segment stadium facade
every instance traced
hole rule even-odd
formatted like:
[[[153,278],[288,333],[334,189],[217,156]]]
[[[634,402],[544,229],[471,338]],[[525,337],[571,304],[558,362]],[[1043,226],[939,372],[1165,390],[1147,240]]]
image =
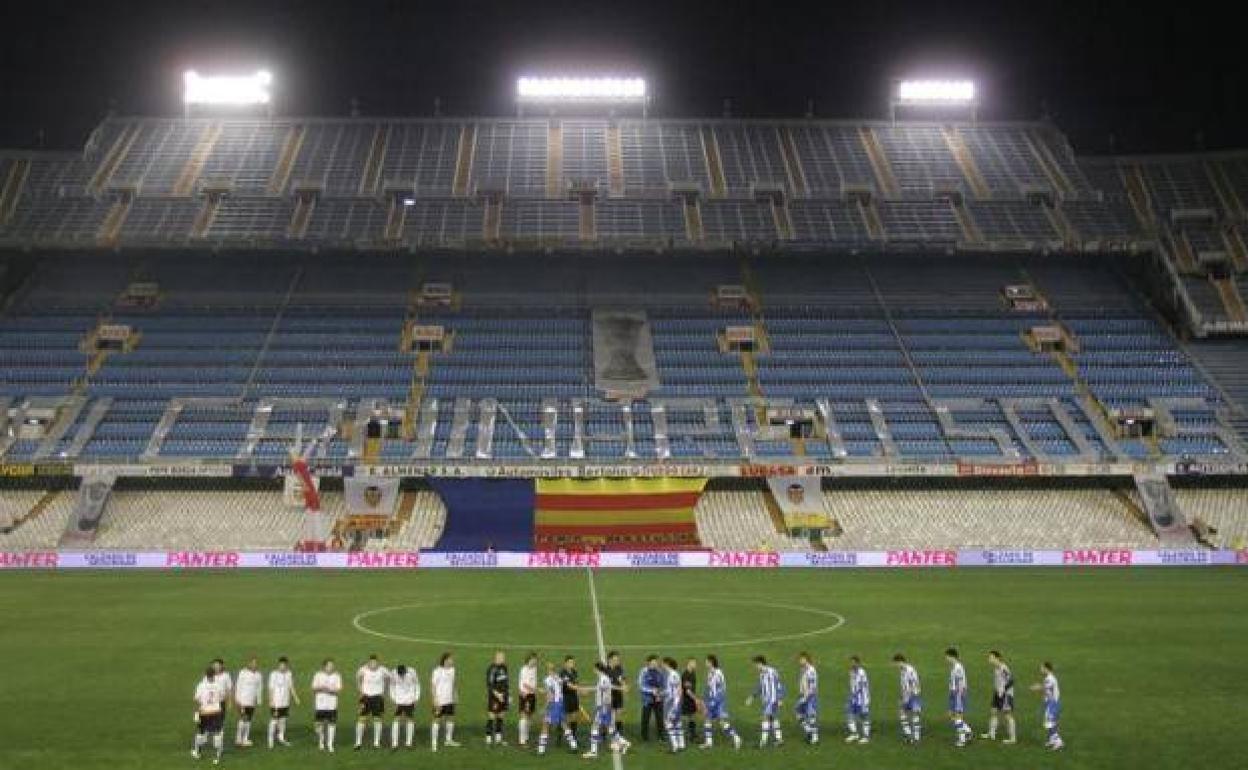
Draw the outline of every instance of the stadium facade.
[[[877,488],[903,496],[895,516],[923,501],[982,497],[983,515],[1006,498],[1052,509],[1054,517],[1021,537],[1050,545],[1191,543],[1190,519],[1240,527],[1248,463],[1248,154],[1081,159],[1051,124],[597,118],[419,119],[108,118],[95,129],[82,153],[0,152],[0,362],[0,465],[11,484],[13,533],[57,508],[64,526],[36,544],[94,543],[99,522],[133,515],[137,540],[113,541],[117,548],[143,544],[141,501],[274,494],[291,475],[291,445],[298,442],[317,481],[343,508],[331,517],[390,545],[692,548],[716,540],[745,547],[774,521],[766,546],[794,550],[846,525]],[[1146,523],[1139,531],[1081,531],[1081,511],[1108,507]],[[272,541],[240,543],[277,548],[294,543],[281,521]],[[497,517],[485,528],[463,524],[469,509]],[[1066,526],[1068,534],[1049,543],[1038,533]],[[712,532],[723,521],[740,521],[745,530]],[[384,507],[385,525],[359,512]]]

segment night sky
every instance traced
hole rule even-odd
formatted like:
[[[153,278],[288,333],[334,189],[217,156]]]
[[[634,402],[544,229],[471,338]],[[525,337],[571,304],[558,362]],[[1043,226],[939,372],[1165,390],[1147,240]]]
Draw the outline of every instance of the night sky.
[[[1097,154],[1116,149],[1120,154],[1248,146],[1248,106],[1245,102],[1248,33],[1234,29],[1228,3],[1171,2],[1156,10],[1148,3],[1108,2],[857,2],[786,3],[781,0],[647,1],[460,0],[253,2],[6,0],[0,53],[0,147],[76,149],[110,106],[122,114],[178,115],[182,70],[267,67],[274,72],[281,114],[347,115],[353,98],[368,115],[430,115],[437,96],[446,115],[511,115],[515,76],[540,72],[641,73],[651,82],[656,116],[719,116],[730,97],[734,116],[801,116],[812,97],[819,117],[884,117],[889,79],[906,75],[967,75],[979,82],[984,118],[1034,118],[1046,113],[1067,132],[1079,153]]]

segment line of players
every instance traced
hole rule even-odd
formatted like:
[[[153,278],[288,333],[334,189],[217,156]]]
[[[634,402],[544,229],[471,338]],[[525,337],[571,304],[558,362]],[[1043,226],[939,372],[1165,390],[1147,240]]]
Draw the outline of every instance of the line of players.
[[[553,741],[579,752],[577,728],[587,717],[590,726],[587,758],[597,757],[604,741],[612,751],[627,752],[632,743],[622,735],[624,695],[629,689],[617,651],[595,664],[594,684],[581,686],[573,657],[565,658],[562,668],[548,660],[539,684],[538,656],[530,652],[519,672],[517,737],[520,747],[529,747],[539,692],[544,703],[535,750],[543,756]],[[690,739],[697,741],[697,717],[701,716],[702,749],[713,748],[716,728],[738,750],[744,742],[729,718],[727,681],[716,654],[705,657],[705,683],[700,695],[696,690],[697,662],[690,659],[682,670],[673,658],[649,656],[636,681],[642,702],[641,737],[648,741],[651,717],[674,754],[685,750]],[[267,747],[287,746],[287,722],[292,705],[301,705],[288,660],[282,656],[266,682],[254,657],[233,679],[220,659],[213,661],[194,691],[196,732],[192,754],[197,759],[210,741],[215,751],[214,765],[222,756],[225,712],[231,702],[238,710],[234,742],[238,747],[252,747],[250,727],[267,691],[270,710]],[[402,664],[388,670],[374,654],[355,673],[358,704],[354,749],[361,750],[371,725],[373,748],[381,748],[387,695],[394,706],[389,745],[392,750],[413,747],[416,705],[421,696],[421,681],[412,667]],[[444,652],[430,676],[431,702],[430,749],[461,746],[454,739],[458,689],[453,654]],[[759,749],[784,743],[780,719],[786,693],[780,672],[761,655],[753,657],[758,683],[744,704],[760,704]],[[318,749],[334,752],[343,677],[329,658],[311,679]],[[1005,724],[1004,745],[1017,743],[1013,673],[1000,651],[987,653],[994,679],[991,714],[984,739],[997,740],[999,726]],[[496,652],[486,671],[486,744],[504,746],[504,719],[511,705],[511,682],[504,652]],[[871,739],[871,689],[866,668],[858,656],[850,656],[845,742],[867,744]],[[900,653],[892,657],[899,674],[899,724],[903,740],[914,745],[922,739],[922,689],[917,669]],[[819,744],[819,676],[811,655],[799,654],[795,714],[806,743]],[[948,648],[948,710],[956,747],[967,746],[974,733],[966,721],[967,677],[957,649]],[[1046,748],[1058,751],[1065,746],[1058,730],[1061,708],[1060,686],[1051,663],[1041,665],[1042,679],[1030,689],[1042,692]],[[581,695],[592,697],[592,717],[580,705]]]

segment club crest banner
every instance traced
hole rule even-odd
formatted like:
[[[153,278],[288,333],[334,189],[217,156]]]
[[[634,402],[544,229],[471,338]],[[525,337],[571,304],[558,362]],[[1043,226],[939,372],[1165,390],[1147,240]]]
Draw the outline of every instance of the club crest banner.
[[[788,524],[792,527],[821,527],[827,524],[827,516],[823,504],[820,480],[817,476],[784,475],[767,477],[767,481],[770,492],[777,506]]]
[[[374,476],[355,476],[344,478],[344,494],[348,514],[354,516],[392,516],[396,510],[399,492],[399,479]]]

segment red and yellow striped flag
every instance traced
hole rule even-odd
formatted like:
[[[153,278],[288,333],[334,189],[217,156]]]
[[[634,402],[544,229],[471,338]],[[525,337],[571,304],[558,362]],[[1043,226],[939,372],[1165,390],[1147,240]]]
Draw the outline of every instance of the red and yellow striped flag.
[[[629,478],[625,479],[537,479],[536,484],[535,515],[535,545],[540,549],[648,550],[699,547],[694,511],[706,484],[706,478]]]

